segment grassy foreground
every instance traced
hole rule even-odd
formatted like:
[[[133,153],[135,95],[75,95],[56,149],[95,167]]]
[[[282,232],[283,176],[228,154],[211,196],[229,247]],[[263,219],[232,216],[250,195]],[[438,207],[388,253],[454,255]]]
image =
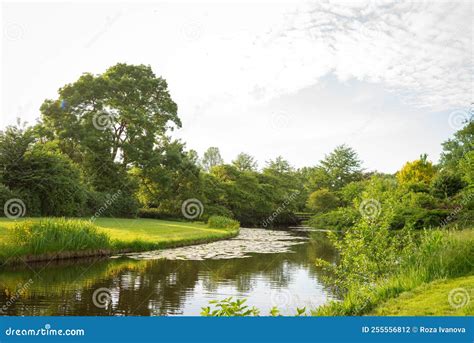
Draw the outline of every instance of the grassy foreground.
[[[120,251],[142,251],[202,243],[233,237],[238,233],[238,223],[234,222],[230,224],[225,222],[220,226],[206,224],[198,222],[187,222],[167,221],[151,219],[127,219],[105,218],[97,219],[93,224],[86,221],[76,220],[36,218],[24,219],[16,221],[0,218],[0,263],[14,262],[19,260],[34,261],[55,258],[67,258],[87,256],[104,255]]]
[[[390,300],[382,304],[375,309],[371,315],[406,316],[457,316],[474,315],[474,275],[447,280],[437,281],[417,287],[414,290],[403,293],[398,297]]]

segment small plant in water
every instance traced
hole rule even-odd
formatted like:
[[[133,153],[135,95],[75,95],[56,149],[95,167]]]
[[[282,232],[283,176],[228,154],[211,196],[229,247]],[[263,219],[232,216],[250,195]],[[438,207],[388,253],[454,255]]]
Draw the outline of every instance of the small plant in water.
[[[246,304],[245,306],[246,299],[238,299],[234,301],[232,297],[230,297],[220,301],[216,300],[210,301],[209,304],[215,304],[215,309],[211,309],[211,307],[203,307],[200,315],[205,316],[219,317],[222,316],[258,316],[260,312],[257,308],[253,307],[249,308]]]
[[[210,317],[231,316],[260,316],[260,310],[254,307],[249,308],[251,307],[244,305],[248,299],[238,299],[234,301],[232,297],[221,300],[213,300],[208,303],[216,306],[212,310],[210,306],[202,308],[201,315]],[[275,306],[270,309],[269,316],[274,317],[281,316],[280,310]],[[306,316],[307,312],[306,307],[301,308],[297,308],[295,316]]]

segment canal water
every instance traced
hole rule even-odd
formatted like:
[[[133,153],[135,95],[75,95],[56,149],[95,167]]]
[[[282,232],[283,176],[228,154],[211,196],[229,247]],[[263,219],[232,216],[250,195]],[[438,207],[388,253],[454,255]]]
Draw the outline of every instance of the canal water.
[[[121,316],[125,315],[148,316],[177,315],[196,316],[212,300],[219,300],[229,297],[248,299],[247,303],[260,309],[262,315],[268,315],[269,310],[276,305],[284,315],[294,315],[297,307],[315,308],[333,298],[329,285],[325,284],[324,271],[314,263],[318,257],[333,263],[336,255],[321,233],[312,233],[296,231],[277,231],[245,229],[241,237],[232,240],[185,248],[110,258],[26,265],[0,270],[0,315],[50,315]]]

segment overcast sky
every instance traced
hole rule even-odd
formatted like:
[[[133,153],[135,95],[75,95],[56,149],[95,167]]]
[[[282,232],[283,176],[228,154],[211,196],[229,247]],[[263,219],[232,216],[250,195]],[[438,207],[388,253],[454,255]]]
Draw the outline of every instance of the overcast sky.
[[[228,163],[242,150],[255,156],[263,167],[265,160],[281,155],[297,167],[314,165],[336,146],[345,143],[356,149],[368,170],[395,172],[405,161],[414,159],[426,152],[433,161],[438,160],[442,142],[459,129],[473,98],[473,6],[471,1],[347,1],[288,2],[252,1],[230,2],[126,2],[121,4],[92,2],[2,3],[2,78],[0,128],[13,123],[17,117],[32,123],[39,117],[39,107],[45,98],[56,98],[58,88],[77,79],[84,72],[100,73],[118,62],[151,65],[155,73],[168,81],[171,94],[178,105],[183,128],[173,134],[201,155],[208,146],[217,146]]]

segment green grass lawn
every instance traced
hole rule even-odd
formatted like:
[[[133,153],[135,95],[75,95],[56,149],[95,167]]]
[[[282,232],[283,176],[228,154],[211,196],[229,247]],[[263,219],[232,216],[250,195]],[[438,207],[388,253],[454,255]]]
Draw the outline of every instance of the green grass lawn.
[[[208,228],[207,224],[199,222],[186,222],[170,221],[151,219],[127,219],[101,218],[96,220],[95,224],[104,232],[108,234],[115,242],[117,249],[129,249],[137,251],[165,248],[201,243],[232,237],[237,233],[237,230]]]
[[[396,298],[387,301],[376,308],[372,315],[407,316],[441,316],[474,315],[474,276],[469,276],[446,280],[437,281],[420,286],[411,291],[405,292]],[[458,293],[458,307],[454,307],[450,304],[449,299],[450,291],[453,299]]]
[[[238,229],[220,228],[210,228],[207,224],[199,222],[188,222],[170,221],[150,219],[128,219],[106,218],[99,218],[94,223],[100,233],[105,233],[110,239],[111,244],[103,249],[118,251],[140,251],[157,249],[202,243],[233,237],[238,233]],[[0,244],[10,245],[11,251],[15,250],[11,243],[7,240],[11,230],[15,223],[29,221],[38,222],[43,218],[27,218],[15,221],[4,218],[0,218]],[[45,251],[54,253],[62,249],[51,243],[45,242],[46,248],[40,247]],[[9,254],[5,251],[3,259],[7,258]],[[26,256],[26,252],[21,254]]]

